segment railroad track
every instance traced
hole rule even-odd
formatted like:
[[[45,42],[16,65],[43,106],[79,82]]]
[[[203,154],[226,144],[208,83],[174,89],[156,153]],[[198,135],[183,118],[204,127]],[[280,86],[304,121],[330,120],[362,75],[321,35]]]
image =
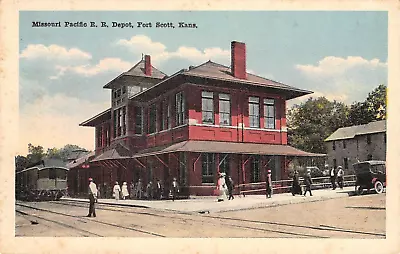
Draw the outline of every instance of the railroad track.
[[[362,236],[369,236],[383,238],[387,236],[384,233],[370,232],[333,227],[324,225],[316,226],[276,222],[245,219],[210,215],[200,216],[196,214],[184,212],[179,212],[161,211],[157,209],[147,208],[143,211],[137,208],[123,206],[102,204],[98,204],[97,209],[126,213],[131,214],[136,214],[177,220],[183,222],[190,220],[194,222],[198,222],[208,224],[213,224],[217,221],[225,221],[225,223],[220,223],[221,225],[240,228],[257,231],[261,231],[278,233],[286,235],[302,237],[329,238],[331,236],[324,236],[320,233],[331,233],[333,232],[351,236],[357,235]],[[53,201],[52,203],[69,206],[88,207],[81,202],[67,201]],[[316,233],[316,234],[293,232],[292,229],[306,231]],[[271,227],[276,227],[280,229],[271,229]],[[255,227],[254,225],[262,226],[260,227]]]
[[[126,230],[138,232],[148,236],[148,235],[160,237],[166,237],[163,235],[159,234],[139,229],[132,227],[120,225],[92,218],[91,219],[84,217],[79,217],[79,219],[85,221],[86,223],[88,222],[92,222],[113,227]],[[66,223],[61,222],[49,219],[42,216],[35,215],[26,213],[22,211],[20,209],[16,209],[17,212],[21,214],[25,213],[25,215],[35,217],[44,220],[56,223],[63,226],[90,234],[89,236],[93,235],[98,236],[104,236],[106,235],[101,235],[72,226]],[[45,212],[47,213],[59,215],[64,217],[77,218],[77,216],[59,212],[54,211],[47,209],[36,207],[30,205],[22,204],[17,202],[16,205],[22,207],[34,210]]]
[[[104,236],[93,232],[76,227],[72,226],[69,224],[65,223],[55,220],[49,219],[45,217],[33,214],[30,214],[26,212],[19,209],[14,210],[19,214],[26,218],[26,219],[30,221],[31,224],[38,224],[40,223],[36,220],[31,219],[33,218],[38,219],[44,221],[53,223],[72,230],[77,231],[80,236],[88,237],[93,236],[103,237]]]

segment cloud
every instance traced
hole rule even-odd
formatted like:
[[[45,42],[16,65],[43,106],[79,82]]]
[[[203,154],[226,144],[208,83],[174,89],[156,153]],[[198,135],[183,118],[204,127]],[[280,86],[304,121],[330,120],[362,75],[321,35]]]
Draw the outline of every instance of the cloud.
[[[43,146],[45,149],[53,147],[62,147],[67,144],[75,144],[88,149],[93,150],[94,146],[94,128],[88,127],[80,127],[79,124],[90,117],[107,109],[108,103],[95,103],[68,96],[61,94],[57,94],[53,96],[46,94],[21,108],[20,109],[19,150],[20,154],[27,154],[27,144],[30,143]]]
[[[290,104],[299,103],[311,96],[315,97],[324,96],[331,100],[337,100],[345,103],[350,104],[356,101],[363,101],[370,92],[382,83],[387,84],[387,63],[382,62],[378,59],[369,60],[358,56],[339,57],[331,56],[327,56],[316,63],[318,64],[298,64],[294,66],[295,71],[291,78],[298,87],[314,91],[312,95],[301,97],[290,102]]]
[[[344,74],[354,68],[364,68],[368,69],[387,68],[387,63],[383,63],[378,59],[367,60],[359,56],[348,56],[347,58],[343,58],[331,56],[328,56],[317,63],[319,64],[315,66],[313,65],[296,65],[296,69],[300,70],[302,72],[306,75],[315,76],[313,75],[328,76],[339,75]]]
[[[19,57],[23,59],[34,60],[38,59],[41,60],[45,59],[53,61],[71,61],[84,60],[88,60],[92,58],[91,54],[88,53],[76,48],[72,48],[68,49],[64,47],[57,45],[53,44],[48,46],[41,44],[29,44],[21,53]]]
[[[155,64],[159,64],[168,60],[172,58],[179,58],[191,61],[192,63],[199,64],[208,60],[221,61],[225,62],[229,62],[230,56],[230,50],[226,50],[216,47],[206,48],[202,50],[195,48],[196,47],[181,46],[175,51],[168,51],[166,46],[159,42],[154,42],[148,37],[144,35],[135,35],[128,40],[124,39],[120,39],[115,44],[128,49],[135,54],[139,54],[143,53],[151,55],[152,60]]]
[[[105,58],[100,60],[97,64],[93,65],[88,64],[84,65],[70,66],[66,66],[58,65],[54,67],[59,71],[56,75],[48,77],[51,79],[57,79],[64,75],[67,71],[84,76],[92,76],[96,75],[110,71],[115,72],[122,72],[126,71],[131,68],[134,64],[130,62],[124,61],[118,58]]]

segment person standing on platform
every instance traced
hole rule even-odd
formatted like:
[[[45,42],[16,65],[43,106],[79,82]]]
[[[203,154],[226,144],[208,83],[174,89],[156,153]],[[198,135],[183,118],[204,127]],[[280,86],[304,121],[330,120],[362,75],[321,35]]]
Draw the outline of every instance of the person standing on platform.
[[[143,183],[141,178],[139,178],[136,188],[136,198],[138,199],[142,199],[143,197]]]
[[[342,166],[338,166],[337,175],[337,180],[338,186],[341,188],[339,189],[343,189],[343,182],[344,172],[342,168]]]
[[[119,182],[115,182],[115,184],[113,188],[113,195],[115,199],[116,200],[118,201],[120,197],[121,188],[120,187],[118,183]]]
[[[129,186],[130,191],[129,193],[130,195],[129,194],[130,199],[134,199],[135,192],[135,188],[134,183],[132,180]]]
[[[292,190],[292,195],[295,196],[296,194],[300,194],[301,196],[302,192],[301,187],[299,183],[299,177],[297,169],[296,171],[295,169],[293,177]]]
[[[332,186],[332,190],[335,190],[336,188],[336,182],[335,184],[336,177],[336,173],[335,168],[332,168],[330,172],[330,178]]]
[[[124,200],[128,198],[129,196],[128,187],[126,182],[123,182],[122,189],[122,199]]]
[[[266,196],[267,198],[271,198],[272,194],[272,186],[271,171],[269,168],[267,172],[266,187]]]
[[[96,184],[94,183],[92,178],[88,178],[89,182],[88,191],[90,204],[89,207],[89,212],[87,216],[87,217],[91,217],[93,214],[93,217],[96,217],[95,206],[96,201],[97,203],[97,198],[98,192]]]
[[[217,184],[217,190],[219,191],[218,202],[222,202],[223,201],[227,198],[226,195],[226,187],[225,178],[225,173],[221,173],[220,172],[219,177]]]
[[[305,188],[306,188],[304,194],[305,197],[308,190],[309,192],[311,197],[312,196],[313,196],[311,192],[311,183],[312,185],[311,170],[309,169],[307,169],[307,172],[304,178]]]
[[[148,181],[150,182],[148,183],[146,189],[147,199],[153,199],[153,185],[152,181]]]
[[[227,175],[225,177],[225,182],[227,187],[228,193],[228,200],[232,199],[233,201],[234,197],[233,194],[233,190],[234,184],[232,179],[231,176]]]
[[[179,192],[179,186],[176,178],[174,176],[172,183],[171,190],[172,200],[174,201],[176,199],[177,195]]]
[[[155,194],[155,198],[160,200],[162,197],[162,185],[159,179],[157,179],[155,189],[156,187],[155,192],[156,192]]]

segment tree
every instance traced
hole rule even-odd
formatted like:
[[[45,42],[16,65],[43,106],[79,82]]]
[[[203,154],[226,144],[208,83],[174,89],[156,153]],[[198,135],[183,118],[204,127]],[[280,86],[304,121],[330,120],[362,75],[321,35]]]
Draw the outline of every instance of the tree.
[[[288,111],[287,117],[288,121],[288,138],[289,144],[305,151],[317,153],[326,153],[327,151],[324,140],[337,129],[345,126],[348,122],[349,108],[343,103],[335,101],[331,102],[324,97],[320,97],[316,99],[310,98],[305,102],[299,105],[296,105]]]
[[[28,162],[29,163],[34,163],[39,161],[43,159],[45,155],[44,150],[42,146],[35,146],[30,143],[28,145],[28,152],[29,152],[27,156]]]
[[[26,168],[26,167],[29,163],[28,159],[26,157],[19,155],[15,157],[15,162],[16,168],[14,169],[18,172]]]
[[[46,157],[49,158],[62,159],[60,160],[67,161],[75,152],[76,151],[87,151],[87,150],[76,145],[68,144],[62,148],[58,149],[59,148],[49,148],[47,151]]]
[[[386,119],[386,102],[387,88],[385,85],[381,84],[371,92],[368,95],[365,101],[361,102],[356,102],[352,104],[350,108],[349,119],[349,125],[359,125],[366,124],[373,121]]]

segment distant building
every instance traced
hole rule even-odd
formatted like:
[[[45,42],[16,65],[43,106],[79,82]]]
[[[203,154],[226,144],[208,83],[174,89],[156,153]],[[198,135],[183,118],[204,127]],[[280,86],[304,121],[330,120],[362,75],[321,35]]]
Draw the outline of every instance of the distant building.
[[[328,162],[329,166],[336,167],[340,165],[345,169],[343,170],[352,171],[352,164],[353,164],[359,161],[372,160],[386,160],[386,120],[382,120],[366,124],[341,128],[337,130],[325,140],[328,150]]]

